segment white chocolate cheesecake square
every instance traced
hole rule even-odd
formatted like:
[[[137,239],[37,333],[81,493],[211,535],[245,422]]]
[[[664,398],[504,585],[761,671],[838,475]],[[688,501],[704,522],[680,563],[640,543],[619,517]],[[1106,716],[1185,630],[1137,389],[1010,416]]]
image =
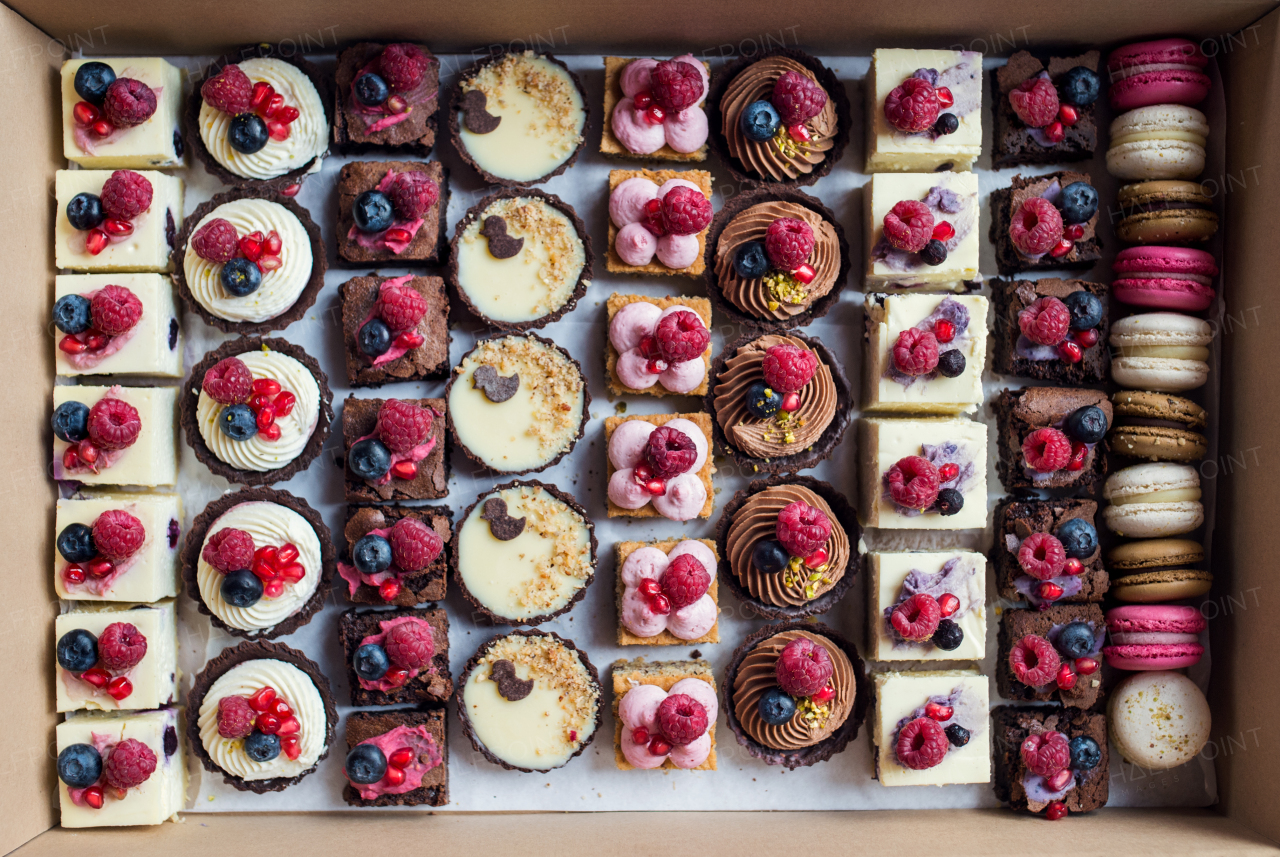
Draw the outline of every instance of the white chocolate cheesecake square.
[[[112,672],[112,679],[123,675],[132,683],[133,691],[121,700],[114,699],[105,688],[98,688],[55,663],[56,711],[65,712],[83,709],[112,711],[153,709],[172,703],[177,696],[177,641],[175,604],[171,598],[149,605],[83,604],[68,612],[60,614],[55,621],[55,641],[76,629],[86,630],[98,638],[110,624],[126,623],[134,626],[146,639],[146,651],[140,662],[124,673]]]
[[[73,228],[66,214],[67,203],[79,193],[101,194],[102,188],[112,170],[58,170],[55,177],[56,214],[55,227],[55,265],[61,269],[91,272],[125,272],[136,271],[169,272],[172,268],[170,255],[172,244],[182,226],[184,185],[181,178],[154,171],[140,173],[152,184],[153,194],[151,206],[132,221],[133,233],[110,244],[96,256],[89,253],[85,244],[86,232]]]
[[[875,678],[876,694],[872,734],[875,749],[876,777],[883,786],[936,785],[989,782],[991,773],[988,679],[976,670],[893,672],[876,674]],[[960,747],[949,742],[946,754],[936,766],[920,770],[906,768],[897,758],[894,744],[899,722],[915,719],[930,699],[951,699],[955,693],[952,718],[938,723],[945,728],[957,724],[971,733],[968,742]]]
[[[978,661],[984,657],[986,645],[985,599],[986,581],[986,560],[984,554],[963,550],[944,551],[904,551],[870,552],[869,557],[873,598],[868,600],[868,633],[873,659],[879,661],[917,661],[921,660]],[[949,617],[963,632],[961,644],[955,650],[947,651],[927,642],[918,643],[897,639],[889,627],[887,613],[904,597],[903,584],[914,571],[913,583],[923,575],[938,576],[944,571],[949,572],[944,579],[953,583],[941,589],[955,593],[962,606]]]
[[[177,389],[172,387],[121,387],[58,385],[53,390],[53,409],[67,401],[80,401],[91,409],[110,389],[139,412],[141,428],[135,443],[123,451],[111,466],[100,468],[97,473],[90,471],[66,471],[62,465],[63,454],[70,444],[54,436],[53,442],[53,475],[56,480],[71,480],[92,485],[172,486],[176,483],[177,461],[176,414]]]
[[[929,529],[952,530],[985,527],[987,516],[986,478],[988,465],[986,424],[964,418],[933,418],[903,419],[867,417],[858,422],[859,490],[859,516],[861,525],[889,529]],[[941,488],[953,488],[963,494],[963,507],[953,515],[942,515],[935,507],[916,514],[901,508],[890,497],[884,481],[885,474],[899,461],[907,456],[923,456],[938,464],[953,458],[960,468],[960,475],[953,481],[941,484]]]
[[[67,295],[76,294],[88,297],[110,284],[129,289],[142,302],[143,312],[137,325],[127,335],[129,339],[112,353],[98,360],[85,359],[83,354],[73,358],[57,346],[63,335],[55,330],[54,347],[56,373],[64,376],[119,374],[149,375],[171,377],[182,377],[182,342],[178,310],[174,298],[172,281],[160,274],[148,273],[76,274],[58,275],[55,280],[55,301]]]
[[[146,534],[141,548],[125,562],[129,566],[116,575],[103,578],[101,583],[89,577],[85,583],[68,587],[62,573],[69,563],[54,549],[54,587],[60,599],[73,600],[148,603],[175,596],[179,590],[179,572],[180,530],[183,521],[181,498],[175,493],[120,493],[100,492],[57,501],[55,533],[60,534],[69,525],[80,524],[91,527],[101,514],[113,510],[122,510],[136,517],[142,524]]]
[[[981,120],[982,80],[982,53],[966,51],[888,49],[879,49],[874,52],[867,80],[867,149],[866,172],[930,172],[936,170],[969,171],[981,153],[982,139]],[[884,106],[887,95],[921,68],[935,69],[940,74],[938,85],[950,88],[955,103],[941,111],[955,114],[960,123],[956,132],[935,138],[929,133],[907,134],[893,127],[885,117]]]
[[[181,112],[183,101],[182,77],[179,69],[161,58],[148,58],[84,58],[67,60],[61,68],[64,157],[87,169],[148,169],[184,166]],[[156,95],[156,110],[147,120],[133,127],[118,129],[106,138],[97,138],[76,127],[74,106],[82,100],[74,88],[75,75],[80,66],[91,61],[103,62],[111,66],[117,77],[138,80],[150,87]]]
[[[979,212],[979,182],[976,173],[939,172],[935,173],[894,173],[873,175],[864,191],[866,210],[866,253],[865,282],[868,289],[945,289],[958,291],[978,277],[980,245]],[[900,202],[907,200],[923,202],[930,208],[936,226],[946,220],[953,228],[956,235],[944,242],[948,249],[946,259],[938,266],[926,264],[918,253],[905,253],[882,242],[884,217]]]

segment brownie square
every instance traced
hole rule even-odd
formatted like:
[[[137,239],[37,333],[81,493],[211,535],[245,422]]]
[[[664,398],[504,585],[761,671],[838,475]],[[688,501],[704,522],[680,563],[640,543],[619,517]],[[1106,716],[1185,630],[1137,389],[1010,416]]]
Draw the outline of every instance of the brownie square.
[[[447,173],[440,162],[381,161],[373,162],[355,161],[342,166],[338,181],[338,212],[337,233],[338,261],[360,265],[381,262],[405,264],[442,262],[445,254],[446,238],[444,220],[440,213],[447,211],[448,196]],[[354,227],[352,208],[357,197],[364,192],[376,189],[389,170],[397,172],[422,172],[430,176],[438,185],[440,192],[438,201],[427,213],[422,224],[405,250],[397,254],[388,249],[363,247],[353,238],[348,237]]]
[[[1045,278],[1041,279],[997,279],[991,285],[996,314],[993,371],[998,374],[1056,382],[1069,386],[1104,384],[1108,381],[1110,364],[1109,333],[1109,290],[1107,285],[1078,279]],[[1052,347],[1038,345],[1025,339],[1019,326],[1018,317],[1021,311],[1043,297],[1054,297],[1062,300],[1074,292],[1090,292],[1101,301],[1103,309],[1102,322],[1095,327],[1099,340],[1092,346],[1082,349],[1083,357],[1079,363],[1069,363],[1056,356],[1049,359],[1031,359],[1032,350],[1044,351]]]
[[[1094,500],[1064,499],[1039,501],[1008,498],[997,504],[994,516],[996,539],[990,559],[995,569],[999,596],[1010,601],[1029,601],[1038,604],[1033,588],[1039,581],[1024,572],[1018,562],[1017,553],[1022,541],[1034,533],[1054,533],[1068,520],[1081,519],[1096,527],[1097,504]],[[1061,598],[1056,603],[1100,602],[1109,588],[1109,575],[1102,562],[1100,547],[1088,557],[1081,560],[1085,572],[1066,581],[1071,585],[1080,584],[1079,591]],[[1020,580],[1024,588],[1017,588]],[[1061,585],[1065,581],[1054,579]]]
[[[425,338],[422,345],[407,352],[402,356],[376,367],[359,349],[357,338],[359,331],[372,312],[378,300],[381,286],[392,278],[371,275],[353,278],[339,287],[347,377],[352,387],[370,387],[402,381],[444,380],[449,372],[449,345],[451,339],[448,328],[449,305],[443,278],[436,276],[411,276],[404,284],[421,294],[427,302],[427,311],[415,330]]]
[[[453,684],[449,670],[448,631],[448,619],[444,608],[415,609],[411,607],[391,610],[347,610],[341,616],[339,622],[339,635],[344,653],[352,706],[361,707],[427,703],[445,703],[453,694]],[[353,656],[364,638],[382,633],[381,622],[407,616],[426,621],[432,630],[435,650],[429,671],[423,671],[411,678],[400,688],[385,691],[362,688],[353,667]]]
[[[377,485],[354,475],[346,465],[345,453],[361,438],[373,433],[376,429],[378,413],[386,400],[348,396],[343,406],[342,421],[344,455],[339,463],[345,471],[345,497],[348,502],[381,502],[409,500],[439,499],[447,496],[449,468],[445,427],[446,401],[442,398],[410,399],[401,400],[434,409],[437,415],[432,424],[432,437],[435,441],[435,446],[429,455],[418,463],[417,476],[410,481],[394,477],[384,485]]]
[[[333,112],[333,142],[340,152],[350,154],[378,148],[392,149],[407,155],[425,158],[431,151],[437,136],[437,118],[439,102],[439,61],[429,62],[421,85],[417,88],[425,97],[414,98],[407,118],[384,129],[370,133],[366,132],[367,123],[360,115],[350,110],[353,81],[359,72],[381,55],[386,44],[361,42],[338,53],[335,77],[335,108]],[[425,45],[417,44],[428,57],[433,57]]]
[[[1039,687],[1032,687],[1017,680],[1009,663],[1009,655],[1014,645],[1027,635],[1035,635],[1049,640],[1053,628],[1077,621],[1089,623],[1096,632],[1105,632],[1103,612],[1098,604],[1059,604],[1042,609],[1021,609],[1005,610],[1002,615],[998,637],[998,653],[996,667],[997,686],[1000,696],[1010,700],[1043,702],[1050,701],[1059,702],[1070,708],[1093,708],[1101,696],[1101,671],[1096,671],[1090,675],[1079,675],[1075,686],[1068,690],[1060,689],[1053,680]],[[1094,658],[1101,661],[1100,655]]]
[[[1027,467],[1022,449],[1023,440],[1036,429],[1047,427],[1062,428],[1067,417],[1079,408],[1090,406],[1099,407],[1105,415],[1109,427],[1113,421],[1113,407],[1105,393],[1096,390],[1053,387],[1032,387],[1014,390],[1003,390],[990,406],[997,419],[998,475],[1006,490],[1070,488],[1093,494],[1107,472],[1106,453],[1109,447],[1105,438],[1097,443],[1087,454],[1082,469],[1074,471],[1064,468],[1051,473],[1034,473]]]
[[[351,565],[351,547],[372,530],[389,528],[402,518],[416,518],[436,531],[443,541],[442,553],[425,570],[400,576],[401,592],[392,602],[384,601],[377,588],[361,582],[354,593],[347,592],[352,603],[409,607],[423,603],[442,601],[446,597],[448,559],[453,548],[452,512],[448,507],[421,506],[407,507],[397,506],[348,505],[344,534],[346,544],[339,561]]]
[[[363,807],[406,806],[445,806],[448,802],[448,761],[447,716],[444,708],[423,711],[406,710],[379,712],[352,712],[346,718],[346,737],[348,750],[365,741],[391,731],[399,726],[409,727],[424,726],[432,736],[441,753],[441,763],[425,774],[420,787],[401,794],[383,794],[371,800],[363,800],[348,781],[344,787],[343,798],[349,805]]]
[[[1087,771],[1077,771],[1075,784],[1061,799],[1071,813],[1088,812],[1106,805],[1109,794],[1109,755],[1105,714],[1069,709],[1001,705],[992,710],[992,721],[995,759],[993,788],[997,799],[1020,811],[1040,813],[1049,803],[1028,796],[1023,780],[1028,773],[1020,751],[1022,742],[1030,735],[1051,731],[1061,732],[1069,741],[1079,736],[1087,736],[1096,742],[1101,752],[1101,760],[1097,766]]]
[[[1083,225],[1083,236],[1075,242],[1071,251],[1057,258],[1047,253],[1035,260],[1021,254],[1014,245],[1009,233],[1012,217],[1029,197],[1049,195],[1054,198],[1061,188],[1076,182],[1092,183],[1089,174],[1070,171],[1061,171],[1032,177],[1014,176],[1010,187],[993,190],[989,196],[992,216],[989,232],[989,239],[995,247],[998,272],[1005,276],[1028,271],[1089,268],[1101,258],[1102,243],[1096,232],[1098,211]]]
[[[1059,87],[1065,72],[1081,65],[1097,73],[1100,55],[1096,49],[1076,57],[1049,57],[1046,63],[1026,51],[1019,51],[1009,58],[1008,64],[991,71],[994,119],[992,165],[996,169],[1020,165],[1045,165],[1083,160],[1092,157],[1098,144],[1097,102],[1084,106],[1075,106],[1079,119],[1072,125],[1064,127],[1064,140],[1047,146],[1042,130],[1028,128],[1013,110],[1008,95],[1020,84],[1047,71],[1052,82]]]

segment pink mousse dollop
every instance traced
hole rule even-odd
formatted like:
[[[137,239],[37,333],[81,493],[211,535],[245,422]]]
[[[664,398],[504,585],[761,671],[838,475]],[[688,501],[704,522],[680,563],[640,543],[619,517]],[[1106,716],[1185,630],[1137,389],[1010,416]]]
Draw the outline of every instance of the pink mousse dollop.
[[[382,298],[389,290],[393,290],[413,279],[414,275],[405,275],[384,281],[379,288],[379,298],[358,326],[357,331],[361,330],[372,319],[379,316],[379,306]],[[392,331],[392,344],[386,352],[372,360],[372,365],[376,367],[384,365],[402,357],[411,349],[396,344],[398,335],[404,331]]]
[[[622,723],[620,743],[625,758],[636,768],[651,769],[659,767],[669,758],[680,769],[693,769],[705,762],[711,752],[711,733],[718,717],[718,704],[715,692],[707,682],[694,678],[686,678],[675,683],[668,692],[655,685],[640,684],[628,690],[619,704],[618,715]],[[653,755],[647,746],[634,743],[633,734],[637,728],[643,728],[651,736],[663,735],[657,717],[658,707],[671,694],[687,695],[703,705],[707,712],[708,729],[692,742],[682,745],[673,745],[669,754]]]
[[[625,264],[635,267],[649,264],[655,256],[666,267],[677,270],[689,267],[697,260],[700,250],[698,235],[672,235],[656,236],[643,225],[642,220],[645,204],[654,199],[663,199],[672,189],[683,186],[702,193],[701,187],[682,179],[670,179],[659,186],[649,179],[637,176],[622,182],[610,193],[609,210],[611,221],[619,230],[614,242],[615,250]]]
[[[363,574],[352,564],[338,562],[338,573],[348,584],[350,597],[354,597],[361,583],[377,588],[386,580],[400,576],[404,572],[393,563],[386,569],[376,574]],[[366,535],[373,535],[388,539],[391,527],[370,530]]]
[[[633,154],[652,154],[666,144],[679,153],[692,153],[706,143],[708,135],[708,120],[704,111],[697,103],[677,113],[667,115],[661,124],[650,124],[643,111],[636,108],[634,99],[636,95],[651,90],[651,75],[659,61],[646,58],[633,61],[625,67],[620,77],[620,83],[624,96],[615,106],[611,119],[611,130],[620,143]],[[704,65],[689,53],[673,59],[694,66],[702,77],[702,89],[696,101],[701,102],[707,94],[709,76]]]
[[[709,593],[704,593],[699,599],[683,608],[664,614],[654,613],[638,588],[645,578],[660,582],[671,562],[681,555],[690,555],[702,565],[710,577],[714,578],[717,566],[714,552],[699,541],[687,539],[680,542],[668,554],[655,547],[644,547],[631,552],[621,570],[624,587],[621,608],[621,622],[628,630],[640,637],[653,637],[665,630],[682,640],[695,640],[708,633],[715,623],[718,613],[716,605]]]
[[[403,769],[406,775],[404,781],[397,785],[390,785],[385,778],[373,784],[358,784],[347,780],[363,800],[372,800],[383,794],[404,794],[420,787],[426,774],[442,763],[443,755],[434,738],[425,726],[408,727],[400,725],[387,732],[360,743],[376,746],[388,760],[395,752],[404,748],[413,750],[414,760]]]
[[[682,522],[693,519],[700,513],[707,499],[707,491],[698,473],[707,461],[709,452],[707,439],[698,426],[690,420],[676,418],[664,424],[689,436],[696,447],[697,457],[689,471],[666,480],[666,489],[663,495],[652,495],[635,480],[635,467],[644,462],[648,437],[657,427],[643,420],[629,420],[620,424],[611,436],[608,447],[608,456],[615,469],[608,486],[608,498],[621,508],[632,510],[640,509],[652,501],[655,510],[668,519]]]
[[[653,335],[660,321],[669,315],[678,312],[687,312],[702,320],[699,316],[686,306],[676,305],[663,310],[647,301],[636,301],[620,309],[610,322],[609,333],[610,342],[619,354],[616,370],[623,385],[638,390],[647,389],[657,383],[670,392],[681,394],[690,393],[701,385],[706,373],[706,364],[701,354],[687,361],[667,365],[666,369],[658,373],[650,372],[648,358],[644,357],[639,348],[640,343],[646,336]]]

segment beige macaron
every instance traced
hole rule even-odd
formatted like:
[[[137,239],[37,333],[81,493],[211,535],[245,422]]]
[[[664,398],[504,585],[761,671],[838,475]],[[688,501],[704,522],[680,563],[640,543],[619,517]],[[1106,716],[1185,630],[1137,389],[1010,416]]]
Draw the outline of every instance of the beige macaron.
[[[1110,503],[1103,511],[1104,523],[1113,533],[1130,538],[1162,538],[1190,533],[1202,524],[1204,519],[1199,476],[1194,467],[1180,464],[1157,462],[1136,465],[1119,470],[1108,477],[1104,485],[1104,496]]]
[[[1192,107],[1173,104],[1162,104],[1138,108],[1119,115],[1111,122],[1110,143],[1106,156],[1107,169],[1114,176],[1127,180],[1170,179],[1191,179],[1200,175],[1205,168],[1206,154],[1205,148],[1210,128],[1204,114]]]
[[[1208,381],[1210,347],[1213,337],[1213,329],[1207,321],[1179,313],[1155,312],[1130,316],[1113,323],[1109,341],[1117,351],[1113,356],[1111,371],[1113,380],[1121,386],[1161,392],[1179,392],[1198,388]]]
[[[1211,573],[1195,567],[1203,563],[1206,554],[1200,542],[1187,539],[1172,538],[1168,539],[1146,539],[1123,543],[1110,550],[1106,557],[1106,565],[1111,577],[1110,595],[1118,600],[1130,603],[1164,603],[1201,597],[1210,591],[1213,579]]]
[[[1200,753],[1209,739],[1211,724],[1211,712],[1205,696],[1191,680],[1181,673],[1168,671],[1133,672],[1113,690],[1108,703],[1108,730],[1113,744],[1124,758],[1137,766],[1152,770],[1167,770],[1191,761]]]

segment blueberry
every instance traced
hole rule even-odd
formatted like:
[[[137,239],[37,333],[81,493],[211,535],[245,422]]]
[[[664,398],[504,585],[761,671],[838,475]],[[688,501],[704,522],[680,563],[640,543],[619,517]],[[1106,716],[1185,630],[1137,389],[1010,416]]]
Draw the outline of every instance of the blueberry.
[[[757,241],[751,241],[743,244],[737,249],[734,259],[735,272],[744,279],[757,279],[763,277],[769,269],[770,265],[763,242]]]
[[[952,724],[944,730],[950,744],[957,747],[963,747],[971,740],[971,732],[958,724]]]
[[[1070,327],[1074,330],[1085,330],[1095,328],[1101,323],[1104,311],[1101,300],[1095,295],[1087,291],[1079,291],[1068,294],[1063,300],[1071,315]]]
[[[1101,761],[1101,751],[1097,742],[1088,736],[1080,735],[1070,739],[1069,745],[1070,755],[1070,768],[1077,770],[1091,770],[1099,765]]]
[[[920,253],[921,258],[927,265],[934,266],[940,265],[946,261],[948,253],[943,242],[937,239],[930,239]]]
[[[68,294],[58,300],[55,304],[53,311],[53,320],[56,327],[65,334],[78,334],[87,330],[91,325],[90,301],[79,294]]]
[[[376,681],[382,678],[390,668],[390,661],[384,648],[378,644],[370,643],[358,647],[354,654],[352,664],[354,670],[358,677],[367,681]]]
[[[244,258],[238,257],[232,259],[224,264],[220,273],[220,281],[225,291],[235,297],[245,297],[255,292],[261,286],[261,272],[256,263]]]
[[[389,541],[381,536],[370,534],[359,539],[352,550],[353,563],[361,573],[372,575],[385,571],[392,563],[391,547]]]
[[[89,193],[79,193],[70,200],[66,207],[67,218],[73,228],[82,231],[92,229],[100,225],[106,217],[99,196]]]
[[[375,190],[369,190],[359,195],[353,204],[352,213],[357,229],[367,233],[375,233],[384,231],[390,227],[394,219],[393,206],[387,195]]]
[[[772,138],[781,123],[781,118],[774,106],[768,100],[758,100],[748,105],[741,115],[740,120],[741,131],[750,139],[759,142],[767,141]]]
[[[1062,189],[1058,203],[1064,223],[1069,224],[1085,223],[1097,212],[1099,201],[1098,192],[1093,186],[1086,182],[1073,182]]]
[[[937,369],[942,376],[952,378],[957,377],[965,371],[967,363],[963,353],[957,349],[950,349],[940,354]]]
[[[389,328],[381,319],[373,318],[359,329],[357,339],[359,348],[362,353],[370,357],[375,358],[385,354],[391,347],[391,333]]]
[[[85,629],[74,629],[64,634],[58,641],[56,647],[56,658],[62,668],[74,673],[81,673],[93,667],[98,661],[97,637]]]
[[[384,444],[375,438],[367,438],[354,444],[347,455],[348,466],[355,475],[367,480],[376,480],[386,475],[391,465],[391,454]]]
[[[949,135],[955,133],[959,127],[959,121],[956,115],[948,112],[944,112],[939,115],[933,126],[933,133],[939,136]]]
[[[959,647],[963,641],[964,634],[961,628],[953,620],[942,618],[939,623],[931,639],[933,645],[945,651],[952,651]]]
[[[345,765],[345,772],[350,781],[357,784],[372,784],[380,781],[386,775],[387,763],[385,755],[377,746],[367,743],[361,743],[349,751]]]
[[[262,763],[268,762],[276,758],[280,752],[280,741],[278,736],[265,734],[255,729],[244,741],[244,751],[252,760]]]
[[[224,434],[233,440],[240,441],[247,441],[257,433],[256,417],[253,411],[247,404],[236,404],[225,408],[219,418],[219,425]]]
[[[1068,624],[1061,629],[1057,637],[1055,646],[1060,653],[1068,659],[1073,660],[1090,655],[1094,650],[1096,641],[1094,631],[1086,622],[1076,621]]]
[[[784,724],[791,720],[796,711],[796,703],[794,699],[779,688],[774,687],[766,690],[760,698],[758,705],[758,711],[761,718],[765,723],[776,726]]]
[[[261,599],[264,590],[261,580],[249,570],[238,570],[227,573],[222,580],[221,589],[222,598],[230,605],[240,608],[250,608]]]
[[[953,488],[944,488],[939,491],[935,507],[940,514],[944,516],[949,516],[957,514],[963,508],[964,502],[964,498],[961,492]]]
[[[77,94],[85,101],[95,105],[100,105],[104,100],[107,89],[116,79],[116,74],[110,65],[99,61],[92,61],[83,64],[77,69],[74,80],[74,88]]]
[[[354,85],[354,94],[357,101],[365,106],[377,106],[383,104],[389,96],[389,88],[385,80],[377,74],[369,73],[356,78]]]
[[[765,574],[776,574],[781,572],[787,567],[791,558],[789,552],[783,548],[779,542],[773,539],[766,539],[758,541],[753,550],[752,557],[752,564],[756,569]]]
[[[1096,72],[1084,66],[1077,66],[1070,69],[1062,76],[1058,85],[1059,96],[1062,101],[1077,106],[1086,106],[1092,104],[1097,99],[1100,92],[1100,79]]]
[[[243,113],[235,116],[229,124],[227,133],[229,143],[235,150],[244,154],[253,154],[265,147],[269,138],[268,130],[264,120],[254,113]]]
[[[102,773],[103,764],[99,752],[90,744],[78,743],[67,746],[58,754],[57,767],[59,779],[71,788],[87,788],[97,782]]]
[[[92,530],[89,526],[79,523],[73,523],[64,528],[57,538],[56,546],[60,554],[68,563],[82,563],[90,561],[97,555],[92,536]]]
[[[1063,523],[1057,530],[1055,534],[1064,547],[1066,556],[1082,560],[1092,556],[1098,547],[1098,535],[1095,527],[1087,521],[1079,518],[1074,518]]]
[[[88,421],[90,410],[88,406],[78,401],[67,401],[57,407],[52,416],[52,425],[54,433],[59,439],[71,443],[76,443],[88,437]]]
[[[756,382],[749,387],[746,394],[746,408],[754,416],[761,419],[767,419],[775,415],[780,409],[783,399],[782,395],[771,389],[763,382]]]
[[[1104,437],[1108,429],[1108,422],[1105,414],[1098,406],[1085,406],[1074,411],[1066,418],[1064,426],[1065,433],[1072,439],[1088,444],[1097,443]]]

